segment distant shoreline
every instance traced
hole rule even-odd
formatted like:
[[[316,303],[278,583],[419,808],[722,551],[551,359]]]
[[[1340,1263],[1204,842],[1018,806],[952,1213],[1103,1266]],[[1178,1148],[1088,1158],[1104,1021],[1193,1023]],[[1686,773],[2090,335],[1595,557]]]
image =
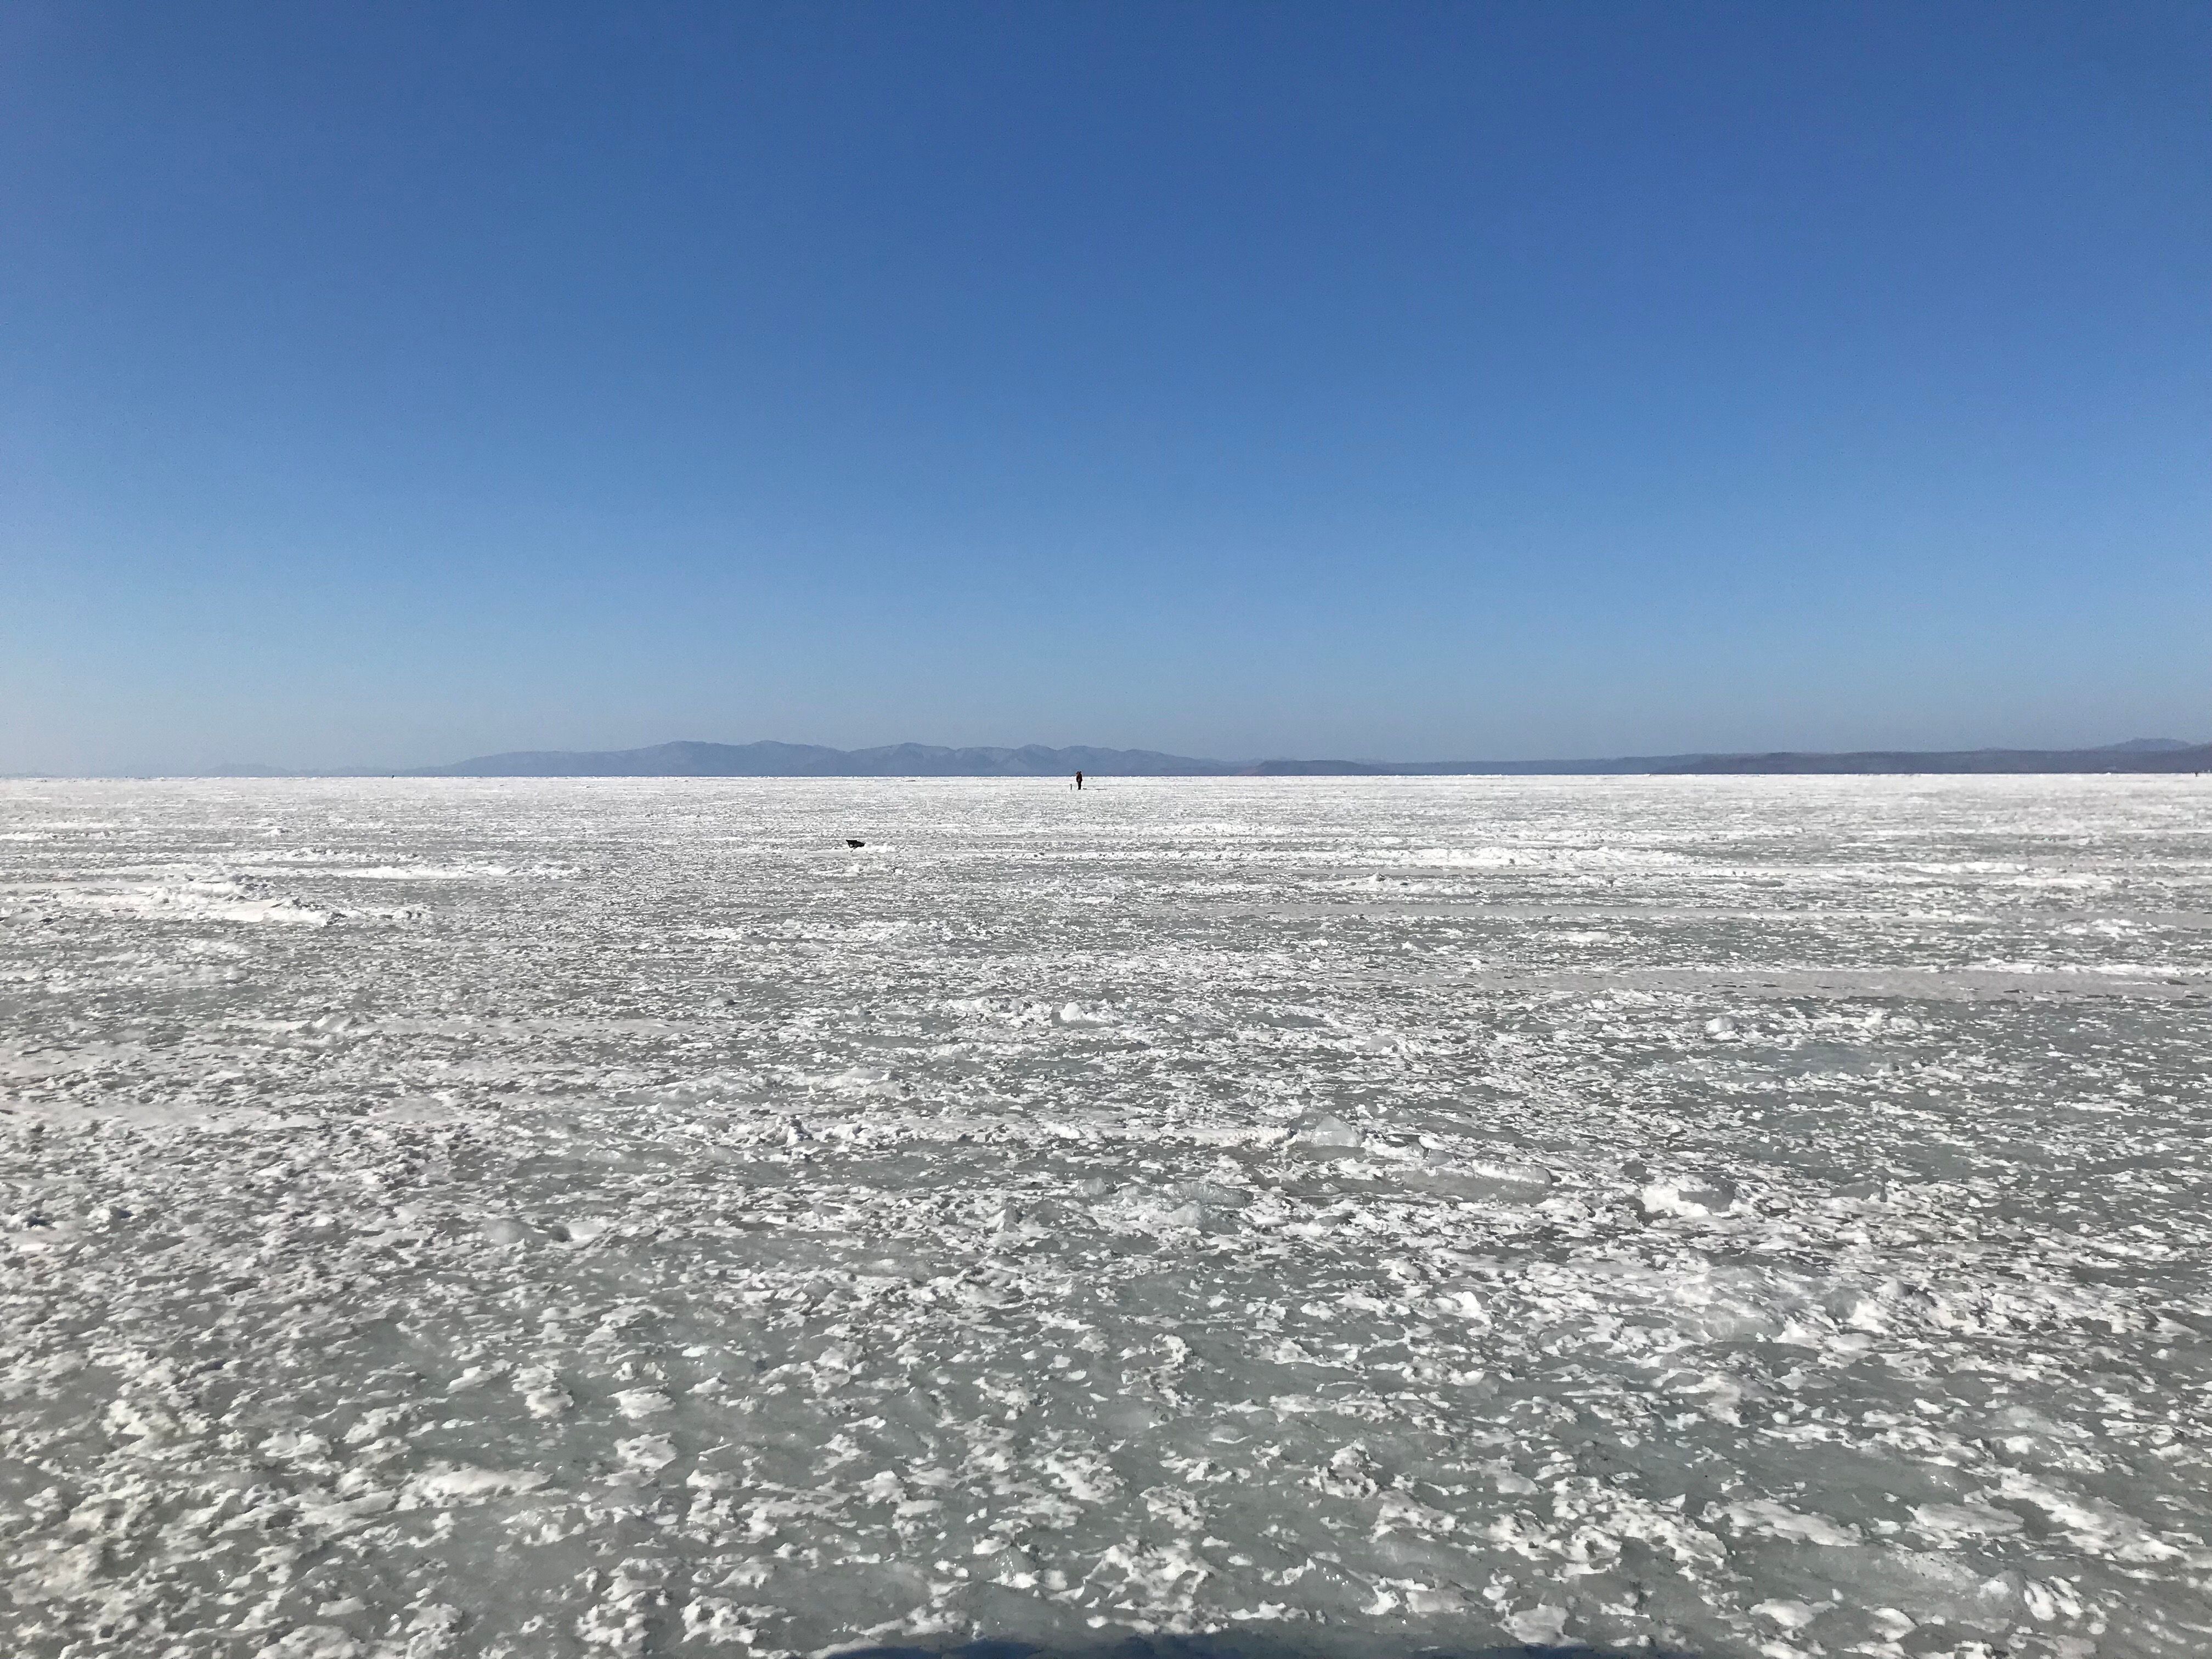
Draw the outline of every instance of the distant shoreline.
[[[499,778],[615,777],[911,778],[1070,776],[1079,770],[1094,777],[1300,777],[1422,776],[2170,775],[2212,771],[2212,743],[2137,739],[2099,748],[1705,753],[1572,760],[1431,762],[1279,759],[1231,763],[1148,750],[1086,747],[955,748],[907,744],[853,750],[773,742],[732,744],[687,741],[614,751],[516,751],[425,768],[290,771],[262,766],[223,766],[200,772],[109,775],[232,780],[335,777]],[[18,774],[10,781],[66,775]]]

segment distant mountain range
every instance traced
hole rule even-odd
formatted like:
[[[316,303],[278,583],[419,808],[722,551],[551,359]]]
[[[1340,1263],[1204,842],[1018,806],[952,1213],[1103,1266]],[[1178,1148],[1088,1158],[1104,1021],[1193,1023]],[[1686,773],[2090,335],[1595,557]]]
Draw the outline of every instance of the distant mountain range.
[[[818,745],[763,741],[738,745],[687,740],[615,751],[524,751],[494,755],[397,774],[426,777],[1009,777],[1069,775],[1078,770],[1097,776],[1589,775],[1617,775],[2162,773],[2212,770],[2212,745],[2169,738],[2141,738],[2094,749],[1691,754],[1573,760],[1421,762],[1279,759],[1233,763],[1146,750],[1079,746],[958,747],[904,744],[849,750]],[[222,776],[284,775],[264,768],[223,768]]]
[[[954,748],[904,743],[854,750],[769,741],[735,744],[680,740],[642,749],[612,751],[531,751],[495,755],[405,774],[423,776],[1039,776],[1084,771],[1102,775],[1228,775],[1248,769],[1236,765],[1147,750],[1087,747]]]

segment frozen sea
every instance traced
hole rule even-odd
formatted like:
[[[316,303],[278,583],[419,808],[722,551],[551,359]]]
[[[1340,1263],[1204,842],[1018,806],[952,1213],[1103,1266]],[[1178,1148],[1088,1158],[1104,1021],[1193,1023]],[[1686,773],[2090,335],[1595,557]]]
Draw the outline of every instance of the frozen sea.
[[[1010,1640],[1060,1653],[1466,1655],[1552,1646],[1717,1656],[2205,1656],[2212,1625],[2212,780],[2182,778],[1099,781],[400,781],[0,784],[0,1650],[13,1658],[338,1659],[784,1653]]]

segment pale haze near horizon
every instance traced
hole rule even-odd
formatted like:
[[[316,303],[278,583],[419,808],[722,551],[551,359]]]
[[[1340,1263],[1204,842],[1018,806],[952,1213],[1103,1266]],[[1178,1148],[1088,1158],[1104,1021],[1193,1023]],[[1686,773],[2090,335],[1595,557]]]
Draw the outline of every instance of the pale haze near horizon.
[[[2212,561],[2208,556],[2212,17],[2186,6],[1529,10],[1335,7],[538,9],[148,12],[33,4],[0,20],[0,772],[428,765],[506,749],[612,749],[666,741],[1103,744],[1212,757],[1498,759],[1729,750],[2088,746],[2138,736],[2212,738]]]

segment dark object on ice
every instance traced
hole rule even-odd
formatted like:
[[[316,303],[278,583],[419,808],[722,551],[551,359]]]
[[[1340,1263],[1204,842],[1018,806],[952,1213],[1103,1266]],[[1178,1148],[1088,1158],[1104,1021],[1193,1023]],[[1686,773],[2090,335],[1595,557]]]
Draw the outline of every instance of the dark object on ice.
[[[1079,792],[1084,788],[1085,774],[1079,769],[1074,773],[1074,788]]]
[[[866,842],[859,839],[848,838],[846,843],[848,848],[857,849],[865,847]]]

